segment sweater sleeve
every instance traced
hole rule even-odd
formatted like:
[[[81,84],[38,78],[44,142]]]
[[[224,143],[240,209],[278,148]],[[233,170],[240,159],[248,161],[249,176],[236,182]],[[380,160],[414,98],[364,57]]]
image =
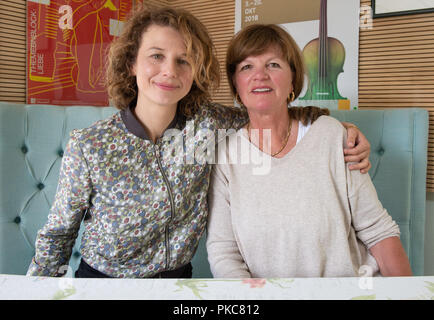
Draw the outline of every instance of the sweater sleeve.
[[[72,132],[63,157],[55,199],[50,210],[46,224],[38,232],[35,244],[35,254],[26,274],[30,276],[60,276],[66,272],[73,246],[77,237],[83,215],[88,206],[91,187],[91,182],[88,167],[75,134],[75,131]]]
[[[245,262],[241,254],[233,231],[228,184],[228,181],[220,165],[214,165],[212,171],[210,187],[208,195],[209,199],[209,206],[210,212],[207,229],[207,240],[206,244],[208,253],[208,258],[213,276],[217,278],[250,278],[251,275]]]
[[[235,129],[235,131],[243,127],[247,123],[248,119],[248,115],[246,110],[241,108],[226,106],[216,103],[212,103],[207,106],[211,117],[215,120],[216,124],[216,129]]]
[[[369,249],[377,243],[389,237],[400,236],[399,227],[382,205],[378,198],[376,190],[369,175],[367,174],[362,174],[357,170],[350,171],[346,165],[347,175],[348,195],[352,218],[352,223],[358,237],[365,245]]]

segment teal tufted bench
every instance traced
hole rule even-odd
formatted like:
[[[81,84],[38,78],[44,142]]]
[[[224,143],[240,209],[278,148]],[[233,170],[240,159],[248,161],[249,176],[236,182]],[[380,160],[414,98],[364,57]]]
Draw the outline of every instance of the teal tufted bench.
[[[81,106],[69,107],[13,104],[0,102],[0,274],[25,274],[34,252],[34,245],[37,232],[45,222],[55,194],[63,150],[72,129],[85,127],[116,112],[114,108],[85,107]],[[428,112],[421,109],[400,109],[396,110],[331,111],[333,116],[343,121],[350,121],[359,126],[372,144],[371,161],[373,166],[370,173],[382,202],[400,226],[403,245],[409,257],[415,275],[423,275],[424,255],[425,191],[428,125]],[[212,278],[208,264],[204,237],[193,260],[193,278]],[[79,247],[80,235],[71,256],[70,266],[73,271],[77,268],[80,258]]]
[[[384,206],[400,226],[402,244],[411,262],[412,270],[415,275],[424,275],[424,245],[426,206],[426,180],[428,129],[428,112],[423,109],[410,108],[406,109],[382,110],[331,111],[332,116],[342,121],[352,122],[360,128],[370,142],[371,146],[371,152],[370,159],[372,166],[369,172],[377,191],[379,198]]]

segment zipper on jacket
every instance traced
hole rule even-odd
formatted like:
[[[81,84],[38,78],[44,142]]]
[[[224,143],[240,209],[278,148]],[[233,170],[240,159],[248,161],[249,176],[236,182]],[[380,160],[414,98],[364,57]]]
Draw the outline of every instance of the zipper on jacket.
[[[154,144],[154,150],[159,168],[163,177],[163,179],[165,183],[168,190],[171,209],[171,214],[167,224],[165,228],[165,234],[166,256],[166,270],[168,270],[169,269],[171,250],[170,251],[169,232],[169,224],[172,219],[172,214],[173,216],[175,206],[174,205],[173,195],[171,189],[169,182],[163,168],[160,157],[158,145]]]

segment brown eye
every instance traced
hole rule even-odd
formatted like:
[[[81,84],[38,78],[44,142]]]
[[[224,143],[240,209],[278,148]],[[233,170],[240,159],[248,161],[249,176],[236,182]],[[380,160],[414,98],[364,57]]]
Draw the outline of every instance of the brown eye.
[[[182,59],[178,59],[178,61],[177,61],[179,65],[189,65],[189,62],[186,60]]]

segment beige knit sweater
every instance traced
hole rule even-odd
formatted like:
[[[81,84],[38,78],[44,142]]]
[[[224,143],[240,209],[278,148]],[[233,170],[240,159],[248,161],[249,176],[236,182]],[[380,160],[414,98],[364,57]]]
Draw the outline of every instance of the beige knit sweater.
[[[361,174],[358,170],[350,171],[344,161],[343,150],[346,139],[346,131],[338,121],[330,117],[323,116],[318,119],[295,147],[282,158],[272,158],[249,143],[242,130],[238,131],[226,146],[220,147],[219,164],[214,166],[209,196],[210,214],[208,225],[207,247],[209,260],[214,277],[244,278],[249,277],[333,277],[358,276],[360,266],[365,265],[371,267],[374,275],[379,275],[377,262],[368,252],[369,248],[385,238],[399,235],[399,228],[381,204],[368,174]],[[246,161],[246,148],[239,145],[249,144],[250,161]],[[228,158],[222,165],[222,154]]]

